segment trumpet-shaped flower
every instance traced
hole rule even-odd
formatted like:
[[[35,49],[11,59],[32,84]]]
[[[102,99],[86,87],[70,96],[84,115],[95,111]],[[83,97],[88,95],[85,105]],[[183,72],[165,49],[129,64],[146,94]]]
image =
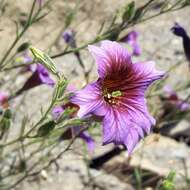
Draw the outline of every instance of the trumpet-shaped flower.
[[[32,65],[28,66],[28,68],[32,73],[32,75],[30,77],[25,83],[22,89],[22,91],[28,90],[34,87],[44,84],[51,86],[54,86],[55,83],[54,82],[50,77],[48,70],[42,65],[40,64],[36,64],[38,65]]]
[[[50,86],[54,86],[54,82],[55,83],[51,78],[48,71],[43,65],[39,64],[29,64],[31,63],[33,59],[29,56],[28,51],[25,51],[21,57],[19,57],[19,60],[23,62],[22,63],[26,64],[26,66],[22,68],[20,72],[22,73],[31,72],[32,74],[30,78],[26,81],[25,86],[27,87],[24,87],[26,91],[27,90],[31,88],[42,84],[46,84]]]
[[[108,41],[103,41],[100,48],[92,45],[89,46],[89,50],[95,59],[98,66],[98,71],[99,77],[97,81],[89,84],[81,90],[74,93],[74,94],[71,98],[72,103],[77,104],[80,108],[78,112],[78,117],[88,117],[89,115],[102,116],[103,120],[103,145],[114,142],[117,145],[123,144],[127,149],[130,154],[139,140],[145,136],[143,135],[149,133],[152,125],[155,125],[155,119],[150,115],[148,111],[144,94],[149,85],[155,81],[163,77],[164,73],[156,70],[153,62],[132,63],[131,56],[127,49],[126,49],[116,42]]]

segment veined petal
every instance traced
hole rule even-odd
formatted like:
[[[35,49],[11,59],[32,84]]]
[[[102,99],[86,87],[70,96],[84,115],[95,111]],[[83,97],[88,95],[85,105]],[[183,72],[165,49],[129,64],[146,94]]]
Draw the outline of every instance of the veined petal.
[[[158,71],[155,69],[154,62],[146,62],[142,63],[138,63],[132,64],[132,66],[130,70],[126,73],[126,75],[123,74],[122,80],[120,79],[118,83],[113,83],[112,88],[116,88],[121,90],[126,93],[126,96],[134,96],[132,97],[139,96],[144,96],[144,93],[147,88],[155,81],[162,78],[164,76],[164,72]]]
[[[128,152],[128,154],[131,154],[136,145],[139,141],[140,140],[139,135],[138,128],[132,127],[130,127],[128,131],[128,134],[127,135],[124,143],[127,148]]]
[[[128,119],[135,122],[146,134],[150,133],[151,127],[152,126],[156,124],[155,120],[148,112],[148,111],[145,98],[143,97],[138,97],[135,99],[134,97],[133,99],[127,98],[123,98],[120,107],[121,107],[120,109],[124,111],[128,116]]]
[[[94,58],[98,66],[98,73],[101,78],[104,78],[106,74],[108,69],[110,69],[110,60],[106,53],[105,52],[105,51],[98,47],[93,45],[89,45],[88,48],[90,52]]]
[[[100,47],[98,47],[91,45],[88,46],[89,51],[91,52],[98,65],[98,73],[100,77],[100,78],[104,78],[112,73],[119,72],[126,69],[126,68],[131,66],[131,55],[126,48],[122,47],[119,43],[106,40],[102,42]]]
[[[137,80],[141,82],[141,83],[144,82],[151,83],[163,77],[165,74],[164,72],[156,70],[155,65],[155,63],[151,61],[147,61],[149,62],[137,63],[133,64],[132,70],[133,74],[134,80]]]
[[[122,110],[110,108],[104,118],[103,123],[103,143],[104,145],[112,142],[117,145],[122,144],[126,146],[130,154],[133,150],[138,141],[142,138],[143,138],[145,133],[149,133],[151,126],[156,123],[155,122],[153,118],[147,114],[145,109],[143,113],[139,110],[134,108],[131,108],[127,110]]]
[[[50,86],[54,86],[55,82],[51,79],[47,69],[42,65],[40,64],[38,64],[37,67],[36,73],[37,72],[42,83],[42,84],[46,84]]]
[[[98,109],[103,109],[103,104],[104,104],[103,100],[101,96],[101,92],[100,87],[98,84],[98,82],[94,82],[96,83],[92,83],[83,88],[83,89],[76,92],[75,93],[71,98],[71,102],[79,106],[80,108],[77,114],[79,117],[83,117],[88,115],[91,114]]]

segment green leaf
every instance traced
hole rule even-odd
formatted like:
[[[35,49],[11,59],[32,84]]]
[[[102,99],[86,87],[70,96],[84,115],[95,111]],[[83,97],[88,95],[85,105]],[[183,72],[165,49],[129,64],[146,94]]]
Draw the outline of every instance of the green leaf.
[[[66,17],[65,22],[65,28],[69,27],[72,22],[74,18],[75,14],[74,12],[70,12]]]
[[[25,160],[21,160],[18,167],[19,172],[24,172],[27,168],[27,166]]]
[[[39,137],[41,137],[49,135],[51,131],[55,128],[56,123],[53,121],[49,121],[47,122],[41,126],[38,130],[37,135]]]
[[[8,109],[4,111],[3,116],[4,117],[7,119],[11,119],[12,117],[12,113],[10,109]]]
[[[17,52],[19,53],[28,49],[30,45],[30,43],[26,42],[22,44],[18,47]]]
[[[8,131],[11,125],[11,120],[4,117],[3,116],[0,122],[0,138],[1,140]]]
[[[1,131],[5,131],[9,129],[11,123],[10,119],[8,119],[4,117],[3,117],[0,122],[0,129]]]
[[[135,3],[133,0],[132,2],[128,4],[125,8],[124,12],[122,16],[122,20],[125,22],[130,20],[133,16],[135,11]]]
[[[174,182],[173,182],[175,178],[176,173],[173,171],[171,171],[161,185],[159,189],[160,190],[176,190]]]

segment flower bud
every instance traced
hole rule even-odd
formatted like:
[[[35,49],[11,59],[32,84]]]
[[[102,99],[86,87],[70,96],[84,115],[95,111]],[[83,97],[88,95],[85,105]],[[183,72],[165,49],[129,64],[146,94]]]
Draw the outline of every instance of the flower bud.
[[[53,74],[57,76],[58,76],[58,72],[56,68],[55,64],[51,58],[46,54],[36,48],[32,47],[30,47],[30,49],[32,53],[37,60],[38,61],[42,64]]]

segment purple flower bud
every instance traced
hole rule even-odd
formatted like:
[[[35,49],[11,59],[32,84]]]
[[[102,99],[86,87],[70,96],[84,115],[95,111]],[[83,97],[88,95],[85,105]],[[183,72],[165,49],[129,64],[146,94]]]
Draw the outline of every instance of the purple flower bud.
[[[132,54],[135,56],[140,56],[140,55],[142,52],[140,46],[137,41],[137,39],[139,35],[136,31],[132,31],[129,33],[121,39],[120,38],[120,42],[124,42],[129,44],[132,48],[133,50]]]
[[[72,47],[74,48],[75,46],[74,32],[71,30],[66,30],[63,34],[63,38],[65,42],[66,43]]]
[[[175,23],[175,24],[171,29],[172,32],[177,36],[181,37],[183,41],[183,46],[185,54],[186,57],[189,62],[190,65],[190,38],[187,33],[185,29],[177,23]]]
[[[176,35],[182,37],[186,37],[187,35],[187,34],[184,28],[177,23],[175,23],[175,24],[171,29],[172,32]]]

